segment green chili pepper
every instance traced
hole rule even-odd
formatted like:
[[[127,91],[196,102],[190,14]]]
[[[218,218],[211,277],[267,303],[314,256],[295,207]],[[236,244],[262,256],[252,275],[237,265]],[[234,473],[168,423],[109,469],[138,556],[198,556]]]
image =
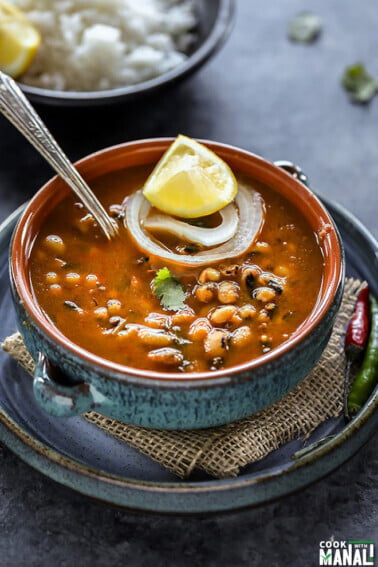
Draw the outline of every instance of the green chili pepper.
[[[347,402],[349,415],[353,416],[358,413],[372,392],[378,380],[378,301],[371,295],[370,300],[371,326],[370,334],[368,343],[361,367],[352,385],[349,393]]]

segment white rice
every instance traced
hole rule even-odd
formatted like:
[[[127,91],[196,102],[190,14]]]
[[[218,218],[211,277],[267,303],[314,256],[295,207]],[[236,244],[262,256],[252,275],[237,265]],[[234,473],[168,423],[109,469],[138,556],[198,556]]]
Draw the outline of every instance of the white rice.
[[[10,0],[24,11],[42,34],[42,43],[33,62],[21,79],[22,83],[55,90],[84,91],[100,90],[139,83],[158,76],[180,65],[186,58],[185,52],[193,38],[192,31],[196,23],[193,0]]]

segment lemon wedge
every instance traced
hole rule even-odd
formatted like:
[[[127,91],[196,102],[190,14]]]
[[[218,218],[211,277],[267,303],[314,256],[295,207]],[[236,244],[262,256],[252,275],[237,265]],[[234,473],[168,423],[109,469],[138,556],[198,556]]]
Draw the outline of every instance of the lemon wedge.
[[[7,2],[0,0],[0,70],[15,78],[21,75],[31,63],[40,44],[41,40],[40,34],[34,26],[27,18],[22,11]]]
[[[179,135],[164,154],[146,181],[143,191],[145,198],[155,207],[166,213],[185,218],[196,218],[214,213],[220,210],[230,203],[236,196],[238,185],[235,177],[229,166],[218,156],[204,145],[184,135]]]

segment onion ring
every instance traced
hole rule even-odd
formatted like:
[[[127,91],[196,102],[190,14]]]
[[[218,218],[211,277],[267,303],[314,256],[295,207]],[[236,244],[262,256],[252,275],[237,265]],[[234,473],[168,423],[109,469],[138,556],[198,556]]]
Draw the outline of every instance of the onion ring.
[[[145,253],[162,258],[174,263],[192,266],[200,266],[239,256],[246,252],[259,235],[264,221],[265,213],[264,203],[259,193],[254,190],[240,186],[235,201],[239,211],[239,220],[238,229],[233,237],[226,242],[216,247],[201,251],[193,255],[174,253],[162,244],[152,239],[146,232],[143,225],[150,209],[150,204],[143,195],[142,190],[139,190],[127,199],[125,221],[126,226],[136,243]]]
[[[209,247],[224,243],[234,236],[238,228],[239,218],[235,203],[231,203],[219,211],[222,219],[220,224],[213,228],[207,228],[199,227],[177,219],[169,215],[160,214],[156,214],[148,216],[143,223],[143,226],[149,230],[154,229],[171,233],[188,241],[197,243]]]

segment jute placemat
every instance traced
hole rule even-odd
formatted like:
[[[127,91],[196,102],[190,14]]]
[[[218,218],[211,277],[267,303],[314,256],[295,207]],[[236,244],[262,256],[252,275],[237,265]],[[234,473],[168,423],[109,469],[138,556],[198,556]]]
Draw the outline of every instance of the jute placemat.
[[[96,412],[86,413],[85,418],[108,433],[136,448],[182,478],[187,478],[194,469],[200,469],[217,478],[235,477],[243,466],[259,460],[288,441],[309,435],[316,427],[329,418],[338,416],[343,408],[343,390],[345,370],[345,357],[343,351],[343,337],[347,323],[352,314],[357,295],[364,284],[349,277],[346,282],[342,303],[329,343],[316,367],[290,394],[268,408],[248,418],[220,427],[191,431],[172,431],[152,430],[125,424],[104,416]],[[25,347],[20,334],[16,333],[3,341],[2,348],[21,364],[29,373],[33,374],[34,362]]]

